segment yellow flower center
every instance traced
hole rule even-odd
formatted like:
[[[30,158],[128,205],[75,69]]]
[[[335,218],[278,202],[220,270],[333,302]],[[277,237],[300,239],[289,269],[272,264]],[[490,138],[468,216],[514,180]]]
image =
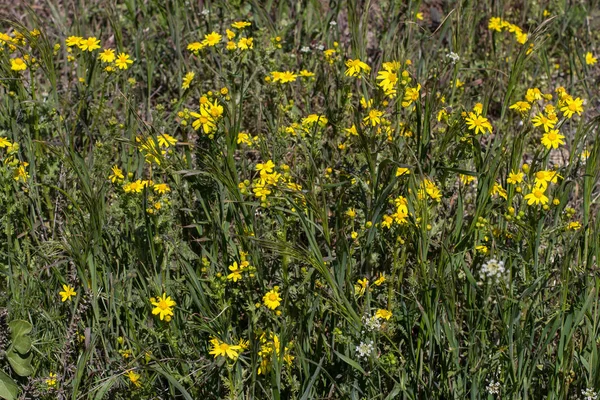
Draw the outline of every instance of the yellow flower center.
[[[557,134],[554,132],[550,132],[548,135],[548,139],[551,141],[553,141],[557,140]]]
[[[275,293],[270,293],[268,297],[270,301],[274,302],[278,301],[278,295]]]
[[[158,308],[160,308],[162,310],[166,310],[170,308],[166,300],[167,299],[161,299],[158,304]]]
[[[227,352],[229,349],[229,345],[226,343],[222,343],[219,345],[219,349],[224,352]]]
[[[541,190],[537,189],[536,188],[533,192],[534,196],[537,198],[541,198],[543,196],[543,192]]]

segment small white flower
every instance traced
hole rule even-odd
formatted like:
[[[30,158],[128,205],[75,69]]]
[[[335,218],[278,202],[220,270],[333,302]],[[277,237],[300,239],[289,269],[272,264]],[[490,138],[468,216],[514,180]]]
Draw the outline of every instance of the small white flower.
[[[364,326],[367,330],[368,331],[375,331],[380,329],[381,327],[381,322],[379,318],[375,315],[371,316],[363,316],[363,322]]]
[[[337,24],[337,22],[333,20],[329,23],[331,27],[332,26],[336,26]]]
[[[451,59],[452,64],[456,64],[460,59],[459,55],[457,53],[451,52],[446,55],[446,57],[452,58]]]
[[[321,44],[316,47],[317,49],[318,50],[320,51],[324,50],[325,47],[323,47],[325,46]]]
[[[362,358],[367,359],[373,351],[374,347],[373,346],[373,341],[371,341],[367,343],[361,342],[359,346],[356,346],[356,351],[359,358]]]
[[[592,388],[588,388],[584,390],[582,390],[582,395],[584,396],[584,400],[596,400],[598,399],[598,395]]]
[[[493,259],[491,259],[482,266],[480,273],[480,277],[482,280],[499,281],[503,276],[505,272],[504,262]]]
[[[500,384],[501,383],[492,381],[486,387],[488,394],[500,394]]]
[[[300,52],[305,53],[309,53],[311,50],[309,46],[303,46],[300,50]]]
[[[202,15],[206,17],[207,16],[208,16],[210,12],[209,10],[205,8],[205,10],[204,8],[201,12]]]

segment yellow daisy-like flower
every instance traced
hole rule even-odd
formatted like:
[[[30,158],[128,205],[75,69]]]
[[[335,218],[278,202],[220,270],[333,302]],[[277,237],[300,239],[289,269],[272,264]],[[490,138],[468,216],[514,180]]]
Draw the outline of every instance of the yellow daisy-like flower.
[[[69,302],[74,295],[75,297],[77,293],[75,292],[73,287],[69,285],[64,284],[62,287],[64,291],[59,292],[59,294],[62,298],[62,302],[69,300]]]
[[[542,145],[543,145],[548,149],[552,148],[557,149],[561,145],[565,144],[564,140],[562,140],[566,137],[558,133],[558,130],[551,130],[544,134],[541,140]]]
[[[16,71],[22,71],[27,69],[27,66],[25,62],[22,58],[13,58],[15,59],[11,59],[11,70]]]
[[[268,292],[263,296],[263,301],[264,303],[269,309],[274,310],[281,304],[282,299],[279,294],[276,290],[272,290]]]
[[[585,55],[585,60],[587,65],[593,65],[597,63],[597,59],[591,52],[587,52]]]
[[[280,72],[275,71],[271,73],[271,74],[273,78],[273,83],[274,83],[278,82],[282,84],[290,82],[294,82],[297,78],[297,75],[290,71]]]
[[[402,106],[406,108],[410,106],[415,101],[419,100],[421,85],[417,83],[417,86],[413,88],[408,87],[405,92],[402,104]]]
[[[574,99],[570,98],[566,98],[564,106],[560,108],[566,118],[572,118],[573,114],[576,113],[580,116],[583,111],[583,100],[579,98]]]
[[[231,273],[227,275],[227,279],[229,280],[233,280],[234,283],[242,279],[242,274],[241,276],[242,269],[238,266],[237,262],[233,262],[233,264],[228,267],[231,272]]]
[[[165,133],[162,133],[157,136],[157,138],[159,146],[166,148],[167,148],[177,143],[177,139]]]
[[[49,375],[45,382],[48,387],[55,387],[57,383],[56,376],[56,374],[54,373],[49,373]]]
[[[199,42],[193,42],[189,44],[188,43],[187,49],[193,52],[197,52],[205,47],[205,46],[203,43]]]
[[[216,127],[215,122],[208,110],[204,107],[200,107],[200,113],[191,112],[189,115],[197,119],[192,123],[193,130],[197,130],[201,127],[206,134],[210,134]]]
[[[348,59],[345,64],[348,67],[344,74],[347,76],[357,76],[363,71],[367,73],[372,69],[366,64],[359,59],[351,60],[353,59]]]
[[[161,320],[165,319],[167,322],[171,320],[171,318],[174,314],[173,312],[173,308],[177,303],[171,299],[171,297],[166,295],[166,293],[163,293],[162,297],[154,298],[150,299],[151,303],[155,307],[152,311],[152,315],[158,315]]]
[[[502,22],[501,18],[495,17],[491,17],[488,24],[488,29],[500,32],[502,31]]]
[[[513,109],[521,113],[524,113],[530,110],[531,109],[531,105],[527,102],[523,101],[517,101],[517,102],[513,104],[508,108]]]
[[[484,134],[487,130],[490,134],[492,131],[492,126],[488,119],[480,115],[476,115],[475,113],[469,113],[469,116],[465,119],[469,130],[474,130],[476,135],[480,133]]]
[[[110,63],[114,61],[115,59],[115,53],[113,49],[104,49],[99,55],[101,61],[105,63]]]
[[[544,131],[547,132],[551,129],[554,129],[554,125],[555,126],[557,121],[554,119],[552,119],[545,115],[541,113],[539,113],[534,117],[532,118],[532,122],[535,127],[539,126],[543,127]]]
[[[364,118],[363,119],[364,122],[373,126],[375,126],[381,123],[381,118],[383,114],[384,113],[380,111],[375,109],[371,109],[373,110],[370,110],[368,115]]]
[[[141,381],[140,383],[141,375],[132,370],[125,375],[129,378],[129,379],[131,383],[138,387],[141,387]]]
[[[515,172],[511,171],[509,174],[507,181],[508,184],[515,184],[523,182],[523,173],[519,172]]]
[[[549,200],[547,196],[544,194],[545,190],[545,187],[541,186],[537,186],[532,189],[531,193],[527,194],[524,198],[530,206],[535,204],[536,205],[540,204],[543,205],[547,204]]]
[[[265,174],[269,174],[273,172],[273,167],[274,169],[275,165],[272,161],[273,160],[269,160],[265,163],[260,163],[256,164],[255,168],[260,174],[262,176]]]
[[[153,187],[154,192],[158,193],[159,194],[165,194],[171,191],[169,186],[165,183],[161,183],[159,184],[155,184]]]
[[[228,359],[236,360],[239,356],[238,350],[240,353],[243,348],[239,345],[231,345],[227,343],[221,341],[215,338],[210,340],[212,347],[209,353],[216,358],[220,356],[230,358]]]
[[[386,278],[384,274],[382,272],[379,277],[374,281],[374,285],[379,286],[383,284],[386,280]]]
[[[214,46],[220,42],[222,38],[222,35],[218,34],[219,33],[213,31],[212,33],[206,34],[202,43],[203,45],[212,47],[213,46]]]
[[[182,89],[188,89],[191,83],[195,76],[195,73],[193,72],[188,72],[184,77],[182,84]]]
[[[127,69],[129,64],[133,64],[133,60],[131,60],[129,55],[125,53],[120,53],[117,57],[115,63],[115,64],[118,68],[122,70],[126,70]]]
[[[378,309],[375,315],[378,318],[388,320],[392,317],[392,313],[390,311],[383,309]]]
[[[118,166],[114,165],[111,169],[112,173],[109,177],[110,181],[114,183],[118,181],[120,181],[124,179],[124,176],[122,171]]]
[[[397,73],[389,70],[383,70],[378,72],[378,75],[376,79],[382,81],[377,84],[385,91],[395,90],[398,82],[398,77]]]
[[[83,39],[83,38],[79,41],[78,46],[82,51],[86,51],[91,52],[95,50],[100,48],[99,42],[101,42],[99,40],[94,37],[88,37],[87,39]]]
[[[312,126],[316,123],[317,123],[321,126],[325,126],[328,122],[327,118],[321,115],[315,114],[311,114],[302,120],[302,125],[305,126]]]
[[[367,278],[362,278],[364,279],[359,279],[355,285],[354,284],[355,291],[355,295],[362,296],[365,292],[369,282]]]
[[[301,77],[305,77],[308,78],[316,76],[314,75],[316,74],[305,69],[303,70],[301,70],[299,74]]]
[[[410,174],[410,170],[407,168],[402,167],[398,167],[395,174],[397,177],[405,175],[409,175]]]
[[[10,147],[12,144],[11,142],[4,137],[1,137],[0,135],[0,148]]]
[[[82,37],[76,36],[70,36],[66,39],[65,43],[68,47],[79,46],[80,42],[84,39]]]
[[[468,185],[472,183],[476,180],[476,177],[471,175],[461,174],[459,174],[459,178],[461,183],[465,185]]]
[[[246,21],[239,21],[232,23],[232,27],[240,30],[245,28],[251,25],[251,23]]]
[[[240,39],[237,44],[237,47],[241,50],[245,50],[252,49],[253,47],[253,38],[240,38]]]

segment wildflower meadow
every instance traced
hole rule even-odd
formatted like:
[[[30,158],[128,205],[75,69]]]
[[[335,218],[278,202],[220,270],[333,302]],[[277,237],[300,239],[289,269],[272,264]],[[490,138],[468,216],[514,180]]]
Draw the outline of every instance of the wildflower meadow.
[[[169,399],[370,400],[415,399],[598,399],[600,391],[600,62],[600,2],[596,0],[506,1],[474,0],[229,0],[18,0],[0,11],[0,399]]]

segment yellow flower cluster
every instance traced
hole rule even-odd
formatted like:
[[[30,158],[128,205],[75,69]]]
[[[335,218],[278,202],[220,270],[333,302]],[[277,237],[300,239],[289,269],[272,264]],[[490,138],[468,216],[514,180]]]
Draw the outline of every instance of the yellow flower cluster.
[[[106,48],[103,51],[99,53],[99,58],[101,62],[108,65],[105,66],[105,71],[110,72],[115,71],[115,67],[121,70],[126,70],[134,62],[129,55],[123,52],[116,54],[114,49]],[[72,53],[72,48],[77,48],[84,52],[92,52],[101,48],[100,44],[100,40],[95,37],[90,36],[87,39],[79,36],[69,36],[65,41],[68,53]]]
[[[254,48],[254,39],[251,37],[239,37],[237,43],[233,40],[246,28],[252,24],[246,21],[238,21],[231,24],[232,28],[239,30],[241,32],[237,33],[229,29],[226,29],[226,34],[227,40],[225,48],[230,51],[238,49],[241,51],[246,51]],[[187,49],[196,55],[199,55],[199,52],[205,48],[217,46],[222,40],[223,36],[217,32],[213,31],[211,33],[205,34],[203,40],[193,42],[188,44]]]
[[[409,72],[405,70],[401,72],[401,80],[398,75],[401,65],[398,61],[392,61],[390,62],[384,62],[382,65],[382,70],[378,71],[378,75],[376,79],[379,80],[378,86],[382,88],[386,96],[392,98],[396,97],[398,84],[405,86],[410,83],[411,79]],[[408,92],[408,96],[405,100],[411,102],[412,104],[414,96],[413,92]]]
[[[192,124],[193,129],[197,131],[201,129],[210,139],[214,138],[214,134],[217,129],[217,124],[223,115],[224,109],[223,107],[216,98],[211,100],[209,96],[206,95],[201,97],[199,102],[200,104],[198,112],[190,112],[189,115],[195,119]]]
[[[565,144],[565,136],[559,133],[559,130],[555,127],[562,124],[557,115],[557,109],[562,112],[564,120],[571,119],[576,114],[580,116],[583,111],[583,101],[580,97],[574,98],[568,94],[563,87],[558,87],[556,90],[558,101],[556,105],[549,103],[554,97],[551,93],[544,94],[537,88],[529,88],[525,96],[525,101],[518,101],[509,107],[518,112],[524,117],[528,115],[534,106],[537,108],[535,115],[530,119],[534,127],[540,127],[544,132],[541,139],[541,144],[548,149],[556,149],[561,145]],[[545,104],[542,102],[549,102]]]
[[[283,348],[283,356],[281,353],[281,343],[278,335],[271,332],[267,335],[264,331],[260,337],[261,348],[258,352],[258,356],[260,357],[260,362],[257,373],[260,375],[264,375],[271,371],[272,365],[273,354],[275,354],[279,360],[283,361],[290,367],[295,357],[291,355],[290,351],[293,343],[291,342]]]
[[[18,143],[9,141],[7,138],[0,136],[0,149],[6,149],[6,154],[3,160],[4,165],[6,165],[12,172],[13,177],[15,181],[25,183],[29,178],[29,173],[26,168],[29,166],[29,162],[21,161],[18,157],[19,147]]]
[[[518,43],[523,44],[527,42],[528,36],[526,33],[524,33],[520,27],[498,17],[491,17],[488,24],[488,29],[499,32],[506,31],[514,34]]]

